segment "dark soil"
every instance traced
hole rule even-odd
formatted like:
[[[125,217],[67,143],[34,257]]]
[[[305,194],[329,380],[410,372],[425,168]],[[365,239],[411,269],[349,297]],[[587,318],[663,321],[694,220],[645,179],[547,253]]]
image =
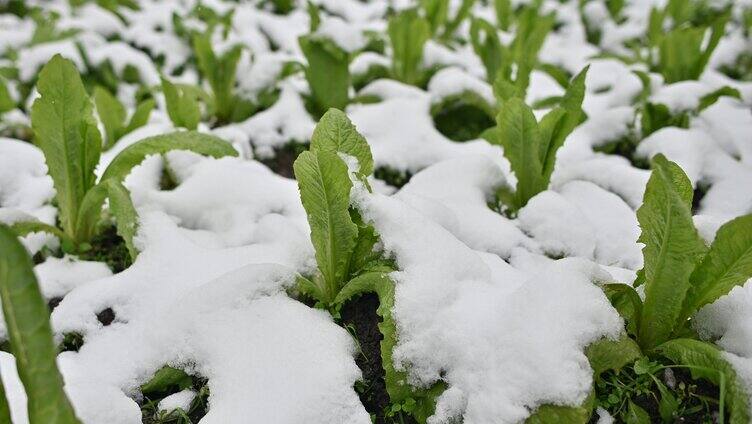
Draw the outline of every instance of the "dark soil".
[[[382,364],[380,343],[383,338],[377,325],[382,321],[376,312],[379,305],[379,300],[376,294],[368,293],[346,302],[342,307],[340,324],[356,337],[359,351],[355,362],[363,372],[363,382],[356,385],[356,390],[365,408],[375,419],[375,424],[416,424],[415,420],[408,416],[396,417],[392,418],[387,416],[390,405],[390,399],[386,390],[385,373]]]
[[[115,314],[112,308],[107,308],[97,314],[97,318],[100,323],[104,326],[109,326],[115,319]]]
[[[433,119],[436,129],[448,138],[454,141],[461,142],[477,139],[483,131],[496,125],[495,121],[479,108],[473,105],[459,101],[451,103],[434,115]]]
[[[114,273],[118,273],[129,267],[132,263],[130,256],[124,241],[117,233],[115,226],[110,226],[94,237],[91,242],[91,249],[79,254],[80,259],[85,260],[104,262]]]
[[[389,185],[397,188],[401,188],[411,180],[412,174],[408,172],[399,171],[391,168],[383,167],[375,168],[374,175],[375,178],[383,181]]]
[[[718,422],[718,404],[714,402],[719,398],[719,388],[704,379],[692,379],[689,371],[679,368],[672,368],[675,382],[671,387],[667,387],[674,397],[681,402],[672,423],[701,424],[713,424]],[[652,394],[644,394],[632,398],[633,402],[648,413],[652,422],[657,423],[663,422],[659,412],[659,406],[660,394],[657,388],[653,385]],[[590,420],[591,424],[598,422],[598,415],[593,413]],[[622,417],[614,415],[615,411],[609,410],[618,423]],[[662,381],[668,386],[665,376]]]
[[[275,153],[273,158],[259,160],[277,174],[289,178],[294,178],[294,174],[293,165],[299,154],[307,150],[308,145],[292,141],[282,147],[275,150]]]

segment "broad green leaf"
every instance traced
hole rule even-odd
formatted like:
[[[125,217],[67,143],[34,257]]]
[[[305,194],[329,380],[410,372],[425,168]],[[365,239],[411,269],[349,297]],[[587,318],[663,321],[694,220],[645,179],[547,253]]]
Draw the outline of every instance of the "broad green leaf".
[[[518,209],[526,205],[530,198],[547,188],[542,177],[542,169],[539,157],[540,131],[532,111],[523,101],[517,98],[511,98],[504,103],[497,118],[499,142],[503,148],[504,155],[509,161],[517,179],[516,196]]]
[[[525,420],[525,424],[584,424],[588,423],[593,409],[595,405],[595,393],[591,392],[581,406],[568,406],[548,404],[540,406],[532,415]]]
[[[19,237],[25,236],[32,233],[43,232],[56,236],[62,241],[70,239],[68,235],[56,227],[39,221],[22,221],[13,223],[10,227]]]
[[[312,97],[315,104],[317,113],[324,114],[329,108],[344,109],[348,103],[349,99],[350,76],[349,69],[349,54],[330,40],[319,36],[303,36],[299,38],[299,43],[308,63],[305,69],[305,75],[311,90]]]
[[[697,111],[699,112],[712,105],[716,103],[720,97],[725,96],[735,98],[741,100],[741,93],[736,89],[728,86],[724,86],[712,92],[701,97],[699,105]]]
[[[430,25],[431,30],[431,34],[437,34],[438,30],[445,24],[448,18],[449,4],[449,0],[421,0],[421,6],[424,12],[426,18]]]
[[[33,128],[35,135],[35,142],[43,151],[50,175],[53,179],[62,227],[71,238],[75,238],[78,209],[85,194],[95,183],[94,170],[99,160],[102,146],[101,137],[96,127],[91,104],[75,66],[71,61],[55,55],[43,68],[39,74],[37,88],[41,96],[34,103],[31,114]]]
[[[392,284],[385,272],[368,272],[355,277],[344,285],[337,295],[333,303],[336,304],[342,304],[356,295],[372,292],[376,293],[378,285],[387,284]]]
[[[325,298],[319,300],[328,304],[332,303],[346,279],[352,250],[356,244],[357,228],[349,216],[350,191],[352,186],[346,164],[334,153],[325,151],[309,152],[301,153],[294,164],[295,176],[298,182],[302,203],[306,211],[311,232],[311,238],[315,251],[317,263],[322,276],[324,286],[321,291],[325,294]]]
[[[725,405],[730,417],[729,424],[745,424],[750,422],[751,417],[748,400],[750,395],[745,391],[743,382],[738,377],[732,365],[723,358],[722,353],[717,347],[709,343],[692,339],[674,339],[657,347],[656,351],[678,364],[688,366],[693,378],[702,378],[708,380],[720,388],[725,401]]]
[[[64,391],[64,383],[56,364],[57,351],[49,321],[50,312],[38,286],[33,270],[33,264],[27,252],[15,235],[7,226],[0,224],[0,299],[10,341],[11,351],[15,358],[19,377],[25,388],[29,420],[30,424],[75,424],[79,423]]]
[[[139,103],[130,119],[129,123],[125,128],[120,136],[122,136],[131,132],[136,129],[141,127],[147,124],[152,111],[156,104],[155,99],[148,99]]]
[[[581,122],[583,114],[581,107],[585,93],[585,80],[589,66],[586,66],[579,74],[574,77],[569,87],[559,103],[559,107],[553,110],[542,119],[540,123],[541,134],[540,149],[542,169],[542,174],[545,186],[547,187],[554,169],[557,150],[562,147],[566,139]]]
[[[407,84],[418,85],[422,76],[420,70],[423,56],[423,49],[431,34],[430,25],[425,19],[419,16],[416,9],[407,9],[389,18],[388,33],[392,48],[392,71],[395,78]]]
[[[619,313],[625,321],[628,333],[636,336],[638,333],[642,311],[642,301],[635,289],[627,284],[616,283],[612,284],[606,284],[601,287],[613,306]]]
[[[132,168],[138,165],[149,155],[162,154],[174,150],[188,150],[199,154],[218,158],[226,156],[238,156],[237,151],[227,142],[215,136],[193,131],[179,131],[171,133],[154,136],[143,139],[129,146],[119,153],[110,163],[102,175],[101,182],[113,178],[121,182],[130,172]]]
[[[511,60],[506,49],[501,43],[495,27],[481,18],[473,18],[471,22],[470,33],[473,48],[476,54],[481,60],[486,70],[486,77],[488,81],[495,81],[496,77],[498,71],[506,60]]]
[[[462,0],[459,7],[457,9],[456,14],[452,18],[447,21],[442,34],[442,39],[447,40],[451,39],[454,34],[465,19],[470,15],[471,9],[474,4],[476,0]]]
[[[2,379],[0,377],[0,422],[8,424],[12,424],[10,410],[5,393],[5,389],[2,383]]]
[[[178,86],[169,82],[166,78],[162,78],[162,89],[165,99],[168,115],[175,126],[185,128],[189,130],[195,130],[200,120],[200,109],[196,92],[188,89],[184,86]]]
[[[673,126],[681,128],[689,128],[689,116],[685,113],[680,113],[676,115],[672,114],[666,105],[647,102],[644,105],[641,112],[641,129],[643,138],[664,127]]]
[[[685,300],[682,317],[687,318],[704,306],[729,293],[734,287],[742,285],[752,277],[752,214],[736,218],[721,226],[707,254],[702,261],[694,270],[690,278],[690,287]]]
[[[130,197],[128,190],[118,181],[113,179],[103,181],[107,188],[110,212],[115,218],[117,233],[124,240],[132,261],[136,259],[138,252],[133,243],[133,239],[136,233],[138,221],[138,216]]]
[[[380,347],[383,367],[385,372],[385,384],[392,404],[400,404],[410,399],[414,400],[415,404],[411,414],[419,424],[425,424],[428,418],[435,412],[435,399],[447,388],[441,380],[429,388],[419,389],[409,386],[407,373],[400,371],[395,368],[392,354],[398,340],[398,336],[396,324],[392,315],[392,310],[394,306],[394,297],[395,287],[394,282],[387,278],[383,284],[376,285],[376,292],[379,298],[379,306],[376,314],[382,319],[378,326],[379,330],[383,336]]]
[[[365,178],[373,172],[373,160],[368,143],[342,111],[335,109],[329,109],[322,117],[316,126],[311,138],[310,149],[312,152],[323,151],[334,153],[343,153],[355,157],[358,161],[360,167],[357,173],[360,178]]]
[[[494,8],[497,20],[497,24],[502,30],[507,31],[511,24],[514,17],[513,9],[511,0],[494,0]]]
[[[106,89],[98,86],[94,89],[93,98],[96,107],[97,113],[105,129],[104,149],[106,150],[113,146],[119,137],[119,132],[122,132],[122,128],[125,124],[126,114],[126,109],[115,96],[114,96]]]
[[[598,378],[604,371],[614,370],[618,371],[625,366],[632,363],[642,356],[642,352],[636,342],[628,336],[624,335],[617,340],[603,339],[595,342],[588,346],[586,350],[586,355],[593,370],[594,378]]]
[[[680,167],[659,154],[653,160],[653,169],[644,194],[642,206],[637,210],[637,216],[642,232],[638,240],[646,245],[643,249],[645,284],[645,295],[638,337],[638,341],[643,350],[649,351],[669,338],[672,332],[678,327],[683,304],[690,285],[689,278],[697,261],[707,250],[693,224],[691,210],[693,191],[691,183]]]
[[[16,107],[16,103],[11,96],[9,91],[6,85],[6,80],[0,75],[0,114],[7,112],[14,109]]]
[[[624,419],[626,424],[651,424],[651,420],[649,415],[643,408],[632,402],[632,400],[628,398],[628,405],[626,413]]]
[[[140,387],[141,391],[144,395],[161,394],[176,389],[179,391],[191,387],[192,383],[192,378],[182,370],[168,366],[165,366],[158,371],[157,371],[151,379]]]
[[[236,79],[236,72],[242,49],[240,45],[234,46],[218,57],[213,50],[209,33],[193,36],[193,47],[202,76],[207,79],[212,89],[214,100],[215,114],[219,122],[225,123],[230,122],[236,100],[233,92]]]

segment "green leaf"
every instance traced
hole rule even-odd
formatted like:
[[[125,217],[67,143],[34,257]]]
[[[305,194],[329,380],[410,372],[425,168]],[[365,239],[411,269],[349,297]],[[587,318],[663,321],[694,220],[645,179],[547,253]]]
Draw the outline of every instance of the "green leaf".
[[[449,4],[449,0],[421,0],[421,5],[425,16],[430,25],[431,30],[431,34],[436,34],[441,27],[445,24],[448,18]]]
[[[517,98],[511,98],[504,103],[497,118],[499,142],[503,148],[504,155],[509,161],[517,179],[515,210],[525,206],[532,197],[548,187],[542,177],[542,167],[539,157],[540,133],[535,117],[531,109],[521,100]]]
[[[626,424],[651,424],[651,420],[649,414],[641,407],[633,403],[630,398],[628,401],[628,407],[624,419]]]
[[[52,330],[49,321],[50,312],[38,286],[33,270],[33,264],[27,252],[15,235],[7,226],[0,224],[0,296],[4,318],[6,323],[12,352],[15,357],[19,377],[25,387],[29,420],[30,424],[75,424],[79,423],[63,389],[64,383],[56,364],[57,348],[53,340]]]
[[[419,424],[425,424],[428,418],[435,412],[435,400],[445,389],[445,384],[440,381],[429,388],[419,389],[409,386],[407,374],[403,371],[399,371],[395,368],[392,355],[398,340],[397,328],[392,313],[394,305],[394,295],[395,287],[394,282],[387,278],[384,283],[375,285],[376,291],[379,298],[379,306],[376,314],[382,319],[378,326],[379,330],[383,336],[381,343],[381,351],[382,363],[385,373],[385,384],[392,404],[403,404],[409,399],[415,401],[411,414]]]
[[[407,84],[418,85],[421,79],[420,67],[422,62],[424,45],[431,36],[430,24],[424,18],[420,17],[416,9],[407,9],[391,17],[388,24],[388,33],[393,51],[392,64],[392,71],[395,78]]]
[[[209,30],[206,34],[198,34],[193,36],[193,45],[194,53],[197,59],[198,67],[203,77],[207,79],[212,89],[214,99],[215,113],[218,121],[222,123],[230,122],[237,99],[233,94],[236,78],[237,67],[242,51],[242,46],[237,45],[224,52],[220,57],[213,52]]]
[[[513,9],[511,0],[494,0],[494,8],[497,20],[497,24],[502,30],[507,31],[511,24],[514,17]]]
[[[568,406],[548,404],[540,406],[532,415],[525,420],[525,424],[584,424],[588,423],[593,409],[595,405],[595,395],[592,391],[581,406]]]
[[[357,228],[352,221],[349,214],[350,192],[352,184],[349,178],[346,164],[334,153],[326,151],[310,152],[301,153],[294,164],[294,171],[299,187],[302,202],[307,214],[311,232],[311,239],[315,250],[317,263],[323,279],[321,291],[326,297],[318,300],[328,304],[332,303],[346,280],[352,250],[356,244]]]
[[[196,90],[191,90],[184,86],[174,85],[165,78],[161,78],[162,88],[165,99],[168,115],[175,126],[185,128],[189,130],[195,130],[200,120],[200,109],[198,101],[198,96]]]
[[[339,305],[354,297],[354,296],[370,292],[376,292],[378,286],[382,284],[391,284],[386,273],[382,272],[368,272],[355,277],[344,285],[337,295],[333,303]]]
[[[177,391],[183,390],[192,386],[192,378],[182,370],[168,366],[164,366],[146,383],[140,387],[141,391],[144,395],[159,395],[177,389]]]
[[[16,108],[16,103],[11,96],[9,91],[6,85],[6,80],[0,75],[0,114],[7,112]]]
[[[147,99],[138,104],[128,124],[122,132],[121,137],[147,124],[152,111],[156,104],[155,99]]]
[[[581,107],[585,93],[585,81],[589,66],[586,66],[579,74],[574,77],[569,87],[559,103],[559,107],[548,113],[540,122],[541,135],[540,140],[540,148],[543,183],[547,187],[554,169],[557,150],[562,147],[566,139],[582,121],[583,113]]]
[[[642,301],[639,295],[634,288],[626,284],[616,283],[612,284],[606,284],[601,287],[613,306],[619,313],[625,321],[628,333],[637,336],[640,324],[640,320],[642,312]]]
[[[638,241],[646,245],[643,249],[645,284],[645,295],[638,337],[638,341],[643,350],[649,351],[669,338],[673,331],[680,326],[679,320],[687,291],[690,287],[689,278],[696,263],[707,249],[693,225],[691,210],[693,191],[691,183],[680,167],[659,154],[653,160],[653,171],[647,185],[642,205],[637,211],[637,217],[642,230]]]
[[[672,114],[666,105],[647,102],[644,105],[641,112],[641,128],[643,139],[658,130],[665,127],[673,126],[681,128],[689,128],[689,117],[687,113],[680,113],[676,115]]]
[[[734,287],[742,285],[752,277],[752,214],[735,218],[721,226],[707,254],[702,261],[694,270],[690,277],[690,287],[684,303],[682,316],[687,318],[704,306],[729,293]]]
[[[730,418],[729,423],[734,424],[745,424],[750,422],[749,394],[745,392],[744,385],[735,372],[733,366],[724,359],[720,350],[712,344],[692,339],[674,339],[657,347],[656,351],[678,364],[688,366],[693,378],[703,378],[713,383],[721,389],[721,395],[724,399]]]
[[[96,127],[91,104],[75,66],[71,61],[55,55],[43,68],[39,74],[37,88],[41,96],[34,103],[31,114],[36,143],[44,153],[45,159],[56,190],[56,198],[60,213],[60,220],[63,230],[72,238],[76,238],[76,221],[80,204],[85,194],[95,183],[94,169],[98,163],[102,146],[101,137]]]
[[[663,422],[670,422],[676,418],[676,413],[680,407],[680,403],[675,397],[658,378],[651,374],[651,376],[656,385],[660,394],[660,399],[658,405],[659,413]]]
[[[364,179],[373,172],[373,160],[369,145],[363,136],[358,132],[345,113],[336,109],[329,109],[322,117],[316,126],[311,138],[310,150],[314,152],[320,151],[324,151],[332,153],[343,153],[356,158],[360,166],[357,174],[360,178]]]
[[[32,233],[40,232],[44,232],[52,235],[58,237],[61,241],[70,240],[67,234],[66,234],[58,228],[40,221],[22,221],[13,223],[10,227],[19,237],[22,237]]]
[[[736,89],[728,86],[724,86],[716,90],[701,97],[699,105],[697,111],[699,112],[716,103],[720,97],[725,96],[731,97],[736,99],[741,100],[741,93]]]
[[[107,89],[97,86],[94,90],[93,97],[96,107],[97,113],[105,129],[104,149],[106,150],[113,146],[119,138],[119,134],[125,124],[126,114],[126,109],[115,96],[112,95]]]
[[[714,21],[710,28],[711,34],[705,45],[707,27],[680,26],[661,36],[656,36],[660,39],[658,43],[659,53],[657,67],[664,77],[667,84],[685,80],[696,80],[701,76],[712,54],[723,35],[728,16],[724,15]]]
[[[0,378],[0,422],[8,424],[12,424],[10,410],[5,393],[5,389]]]
[[[311,34],[317,31],[321,21],[320,12],[319,7],[314,3],[308,0],[306,7],[310,22],[309,31]]]
[[[511,60],[506,49],[502,44],[498,36],[496,28],[492,24],[481,18],[473,18],[471,22],[470,33],[472,45],[475,52],[481,60],[486,70],[486,77],[488,81],[495,81],[496,77],[498,71],[506,60]]]
[[[349,99],[350,76],[349,69],[349,54],[329,39],[318,36],[303,36],[299,38],[299,43],[308,63],[305,69],[305,75],[311,90],[317,113],[322,114],[330,108],[344,109],[348,103]]]
[[[445,40],[449,40],[454,34],[465,19],[470,15],[471,9],[474,4],[476,0],[462,0],[459,7],[457,9],[455,16],[447,21],[443,32],[441,38]]]
[[[595,342],[588,346],[586,350],[586,355],[593,370],[594,378],[598,378],[603,372],[611,370],[617,371],[627,365],[632,363],[643,355],[636,341],[625,335],[616,340],[604,339]]]
[[[113,178],[121,182],[130,172],[132,168],[138,165],[149,155],[162,154],[174,150],[188,150],[199,154],[218,158],[226,156],[238,156],[237,151],[227,142],[215,136],[193,131],[178,131],[176,132],[154,136],[143,139],[129,146],[119,153],[110,163],[102,175],[101,182]]]
[[[130,256],[132,260],[136,259],[138,252],[133,243],[133,239],[137,231],[138,217],[137,213],[132,203],[128,190],[118,181],[113,179],[103,181],[107,188],[110,212],[114,215],[116,223],[117,233],[124,240]]]

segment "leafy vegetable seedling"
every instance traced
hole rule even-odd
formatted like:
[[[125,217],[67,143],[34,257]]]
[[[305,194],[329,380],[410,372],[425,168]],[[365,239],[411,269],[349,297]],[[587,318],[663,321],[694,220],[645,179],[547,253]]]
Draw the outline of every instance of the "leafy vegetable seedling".
[[[302,153],[294,163],[294,169],[303,205],[308,217],[318,270],[311,279],[300,276],[298,286],[300,291],[316,300],[318,305],[328,309],[336,316],[338,308],[349,299],[364,293],[377,293],[380,302],[377,313],[383,320],[377,325],[384,337],[381,343],[382,362],[386,374],[385,381],[392,404],[424,424],[433,411],[435,398],[444,388],[439,384],[429,389],[415,389],[405,384],[406,374],[393,368],[392,352],[397,340],[396,325],[391,314],[394,301],[394,285],[388,274],[396,269],[392,260],[386,259],[376,247],[379,238],[373,227],[364,222],[357,210],[350,206],[350,193],[355,182],[368,188],[367,178],[373,171],[373,161],[370,149],[364,137],[360,135],[344,113],[331,108],[320,120],[313,133],[309,151]],[[343,157],[349,158],[347,164]]]
[[[193,38],[193,48],[202,77],[208,81],[212,94],[211,108],[218,124],[224,124],[243,120],[252,115],[255,110],[255,105],[251,102],[240,97],[234,91],[237,68],[241,56],[242,48],[239,44],[218,56],[213,49],[209,33],[203,34],[196,34]]]
[[[315,34],[311,34],[299,37],[299,44],[306,58],[305,76],[310,88],[311,109],[314,115],[321,116],[331,108],[344,109],[349,101],[349,91],[351,79],[349,69],[350,55],[329,38]]]
[[[497,118],[497,127],[486,132],[484,136],[489,142],[501,145],[517,180],[516,188],[514,192],[505,187],[499,191],[498,196],[502,203],[513,214],[525,205],[535,195],[547,189],[554,169],[557,152],[571,132],[582,122],[584,115],[581,106],[585,91],[585,80],[587,67],[572,80],[570,86],[558,105],[537,122],[531,108],[526,105],[523,100],[513,97],[503,103]]]
[[[650,359],[666,358],[678,366],[688,368],[694,378],[705,378],[722,389],[721,407],[725,404],[732,423],[747,423],[750,418],[748,397],[732,368],[715,345],[700,340],[691,327],[692,317],[699,309],[723,296],[752,277],[752,215],[738,217],[721,226],[709,249],[694,228],[691,212],[693,192],[691,183],[682,168],[658,154],[653,160],[653,171],[646,187],[643,204],[636,212],[642,231],[639,241],[643,244],[644,268],[639,272],[635,286],[644,285],[644,301],[631,286],[624,284],[609,284],[603,287],[611,301],[626,321],[628,336],[616,341],[605,340],[592,347],[589,356],[596,373],[609,369],[619,368],[644,356]]]
[[[216,157],[238,154],[228,143],[215,137],[194,132],[179,132],[147,138],[124,149],[110,162],[98,182],[94,171],[99,162],[102,146],[102,140],[94,119],[92,105],[74,64],[57,54],[41,70],[37,86],[40,96],[34,103],[31,114],[36,143],[42,151],[55,187],[57,204],[59,211],[60,228],[37,221],[16,222],[12,228],[20,235],[36,232],[47,232],[59,237],[66,252],[82,252],[90,247],[89,242],[96,233],[102,217],[101,213],[105,200],[109,200],[110,212],[114,215],[119,235],[124,239],[131,257],[135,258],[137,251],[133,243],[137,222],[137,215],[128,191],[121,183],[133,167],[141,163],[146,156],[176,149],[189,150]]]
[[[392,48],[392,67],[391,71],[394,78],[407,84],[420,85],[424,82],[425,76],[421,69],[424,47],[431,35],[431,27],[428,21],[418,14],[418,10],[413,8],[405,10],[390,18],[388,25],[388,33]]]
[[[113,146],[120,138],[138,128],[144,126],[147,122],[155,104],[154,99],[148,99],[143,101],[137,105],[135,110],[128,121],[126,121],[127,112],[124,105],[104,87],[95,87],[93,94],[93,98],[96,108],[97,114],[105,129],[105,133],[103,149],[107,150]]]
[[[11,351],[16,360],[17,371],[26,393],[29,424],[78,424],[79,422],[63,388],[64,383],[56,363],[57,351],[49,321],[50,312],[39,288],[33,269],[33,263],[26,250],[11,229],[4,224],[0,224],[0,299],[10,341]],[[0,422],[11,424],[11,416],[1,380],[0,383]]]

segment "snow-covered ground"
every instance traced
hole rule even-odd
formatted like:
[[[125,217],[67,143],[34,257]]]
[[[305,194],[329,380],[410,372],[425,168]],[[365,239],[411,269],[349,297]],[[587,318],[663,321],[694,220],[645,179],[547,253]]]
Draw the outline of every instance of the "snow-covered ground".
[[[413,175],[401,189],[374,180],[374,193],[354,189],[351,202],[379,233],[383,250],[397,261],[394,314],[399,336],[393,359],[416,388],[446,382],[430,423],[519,423],[541,404],[579,405],[592,390],[592,372],[583,349],[593,342],[622,335],[624,323],[597,284],[615,281],[631,284],[643,262],[636,214],[650,173],[620,155],[603,153],[601,148],[640,129],[634,100],[644,88],[634,70],[646,70],[645,65],[626,63],[599,53],[625,54],[625,41],[644,31],[651,5],[663,4],[660,0],[627,1],[622,24],[611,21],[602,1],[589,2],[586,11],[603,30],[600,45],[588,43],[576,3],[543,2],[557,13],[558,28],[548,36],[538,59],[574,74],[589,64],[583,108],[588,118],[569,137],[559,152],[551,188],[534,197],[513,219],[488,208],[496,188],[516,181],[500,148],[480,138],[459,143],[438,131],[430,110],[443,99],[467,91],[495,103],[483,66],[469,43],[448,46],[431,40],[425,47],[424,67],[441,66],[424,89],[389,79],[377,79],[354,94],[379,98],[376,102],[350,104],[345,111],[369,144],[377,167]],[[272,86],[280,91],[275,104],[243,121],[213,128],[203,123],[199,129],[232,142],[241,157],[213,159],[182,151],[146,159],[125,181],[139,214],[138,257],[131,267],[115,275],[103,263],[51,257],[35,268],[45,298],[63,298],[50,317],[57,337],[76,332],[85,340],[78,352],[62,352],[57,359],[71,401],[84,424],[140,424],[140,386],[166,364],[190,371],[208,379],[210,408],[201,423],[368,423],[372,421],[353,387],[362,375],[354,359],[359,346],[325,311],[306,306],[288,294],[297,273],[310,273],[317,266],[296,181],[276,174],[256,159],[268,159],[290,141],[307,142],[316,123],[303,104],[309,89],[301,73],[281,75],[286,61],[305,61],[296,38],[308,32],[308,15],[304,3],[285,16],[272,13],[269,6],[213,0],[202,3],[221,13],[235,7],[226,40],[216,33],[215,46],[246,45],[237,73],[238,87],[251,97]],[[752,48],[742,29],[730,26],[700,79],[669,84],[652,72],[650,101],[689,116],[688,128],[664,127],[640,141],[634,156],[645,160],[660,152],[683,168],[695,187],[706,191],[693,216],[702,237],[710,241],[721,224],[752,210],[752,82],[731,79],[719,70]],[[0,52],[14,50],[14,57],[0,62],[18,69],[18,82],[29,82],[56,52],[87,69],[78,42],[94,65],[108,60],[118,76],[130,65],[147,85],[159,85],[160,72],[186,82],[199,81],[194,66],[183,66],[191,55],[190,46],[173,32],[172,14],[188,15],[193,1],[140,1],[141,11],[122,10],[122,20],[92,2],[73,10],[66,1],[38,2],[60,14],[57,29],[79,29],[74,37],[31,45],[34,21],[0,14]],[[10,223],[32,218],[55,224],[54,189],[40,150],[29,142],[0,137],[0,221]],[[752,284],[747,284],[702,310],[696,321],[701,335],[718,343],[752,394]],[[323,16],[318,31],[348,51],[357,52],[367,43],[366,34],[385,31],[387,10],[409,6],[407,1],[318,0]],[[26,424],[25,397],[11,354],[0,352],[0,370],[15,424]],[[141,138],[173,130],[160,94],[149,124],[122,138],[100,163],[102,169],[118,151]],[[527,96],[528,105],[565,91],[549,74],[535,70]],[[390,64],[389,49],[384,53],[361,53],[350,65],[354,75],[374,64]],[[700,98],[724,86],[737,88],[742,98],[725,97],[699,112]],[[37,233],[22,240],[31,253],[59,246],[55,237]],[[196,392],[184,391],[163,400],[159,407],[166,410],[190,404]],[[161,190],[159,182],[166,161],[178,181],[175,190]],[[0,114],[0,122],[29,122],[28,107]],[[117,96],[132,110],[136,86],[122,82]],[[493,5],[475,3],[472,14],[494,19]],[[30,106],[35,94],[21,100],[16,80],[8,82],[10,94]],[[115,322],[102,326],[96,315],[111,307]],[[467,39],[467,22],[456,33]]]

